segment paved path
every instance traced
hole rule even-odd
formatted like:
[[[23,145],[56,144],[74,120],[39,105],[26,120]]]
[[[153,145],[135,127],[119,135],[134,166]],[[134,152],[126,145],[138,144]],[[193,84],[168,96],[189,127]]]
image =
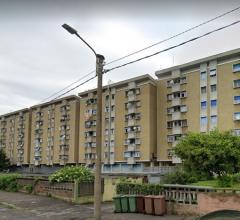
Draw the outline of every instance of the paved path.
[[[0,191],[0,220],[64,220],[69,220],[90,219],[93,214],[93,204],[85,205],[80,205],[72,204],[59,200],[52,198],[40,196],[31,195],[20,193],[16,193],[6,192]],[[170,215],[162,217],[138,214],[113,214],[113,208],[111,203],[104,203],[102,206],[103,215],[102,219],[105,220],[149,220],[184,220],[187,218],[176,216],[170,216]]]

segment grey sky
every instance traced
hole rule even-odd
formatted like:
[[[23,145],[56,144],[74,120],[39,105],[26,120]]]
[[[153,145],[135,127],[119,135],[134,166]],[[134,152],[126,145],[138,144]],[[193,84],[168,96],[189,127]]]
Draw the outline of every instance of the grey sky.
[[[99,53],[103,54],[108,62],[115,59],[159,41],[234,8],[240,5],[240,0],[217,1],[213,0],[171,1],[152,0],[124,1],[80,1],[62,1],[58,0],[52,1],[22,0],[0,1],[0,114],[31,106],[35,104],[89,72],[95,69],[95,58],[89,49],[78,39],[61,28],[62,23],[67,23],[73,26],[92,46]],[[240,47],[239,37],[240,33],[240,25],[236,25],[227,29],[184,46],[132,65],[109,73],[104,76],[104,84],[110,79],[115,82],[146,73],[153,75],[156,70],[222,52]],[[240,19],[240,10],[207,25],[165,43],[109,66],[114,66],[168,47],[227,24]],[[97,81],[93,81],[74,91],[74,93],[95,87]]]

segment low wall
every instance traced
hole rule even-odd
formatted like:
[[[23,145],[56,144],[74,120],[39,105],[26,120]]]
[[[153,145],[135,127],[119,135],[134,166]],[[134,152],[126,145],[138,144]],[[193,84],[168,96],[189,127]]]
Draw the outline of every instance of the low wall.
[[[199,187],[179,185],[165,185],[163,194],[166,196],[168,207],[168,212],[183,215],[200,215],[209,213],[214,211],[223,210],[236,210],[240,211],[240,189],[235,190],[233,189],[215,189],[208,187]]]
[[[63,183],[51,183],[47,180],[38,180],[35,186],[34,187],[34,193],[38,195],[51,196],[58,198],[60,198],[67,201],[73,201],[74,199],[74,184],[73,182]]]
[[[94,183],[83,183],[73,182],[55,183],[51,183],[46,179],[41,179],[27,178],[21,177],[17,179],[18,186],[19,184],[19,190],[20,192],[29,193],[27,189],[31,188],[33,193],[37,195],[51,196],[57,198],[67,201],[75,202],[80,203],[88,203],[93,201],[94,189]],[[104,186],[104,181],[102,181],[102,186]],[[104,191],[104,187],[102,187],[102,192]]]

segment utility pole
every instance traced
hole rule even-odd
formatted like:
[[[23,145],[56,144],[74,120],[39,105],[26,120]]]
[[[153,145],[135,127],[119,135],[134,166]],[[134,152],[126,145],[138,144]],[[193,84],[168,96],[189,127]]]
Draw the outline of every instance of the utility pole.
[[[100,220],[101,218],[101,210],[102,194],[101,190],[102,186],[101,181],[101,171],[102,149],[102,76],[103,72],[104,56],[96,53],[94,49],[81,37],[75,29],[70,26],[66,24],[64,24],[61,26],[71,34],[75,35],[83,42],[89,47],[94,54],[96,58],[96,74],[98,78],[97,89],[97,104],[96,125],[96,152],[95,167],[95,171],[94,192],[94,216],[96,220]]]
[[[104,59],[105,59],[103,55],[97,54],[96,57],[96,73],[98,78],[97,89],[97,104],[96,125],[96,153],[95,172],[94,193],[94,216],[96,220],[100,220],[101,218],[101,210],[102,194],[101,190],[102,186],[101,175],[101,171],[102,145],[102,81],[103,67]]]

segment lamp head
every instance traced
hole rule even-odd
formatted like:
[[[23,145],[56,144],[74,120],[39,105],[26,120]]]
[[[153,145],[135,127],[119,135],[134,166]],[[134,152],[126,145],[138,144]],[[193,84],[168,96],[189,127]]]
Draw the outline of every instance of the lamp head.
[[[62,27],[70,33],[73,34],[77,34],[77,31],[73,28],[67,24],[63,24]]]

